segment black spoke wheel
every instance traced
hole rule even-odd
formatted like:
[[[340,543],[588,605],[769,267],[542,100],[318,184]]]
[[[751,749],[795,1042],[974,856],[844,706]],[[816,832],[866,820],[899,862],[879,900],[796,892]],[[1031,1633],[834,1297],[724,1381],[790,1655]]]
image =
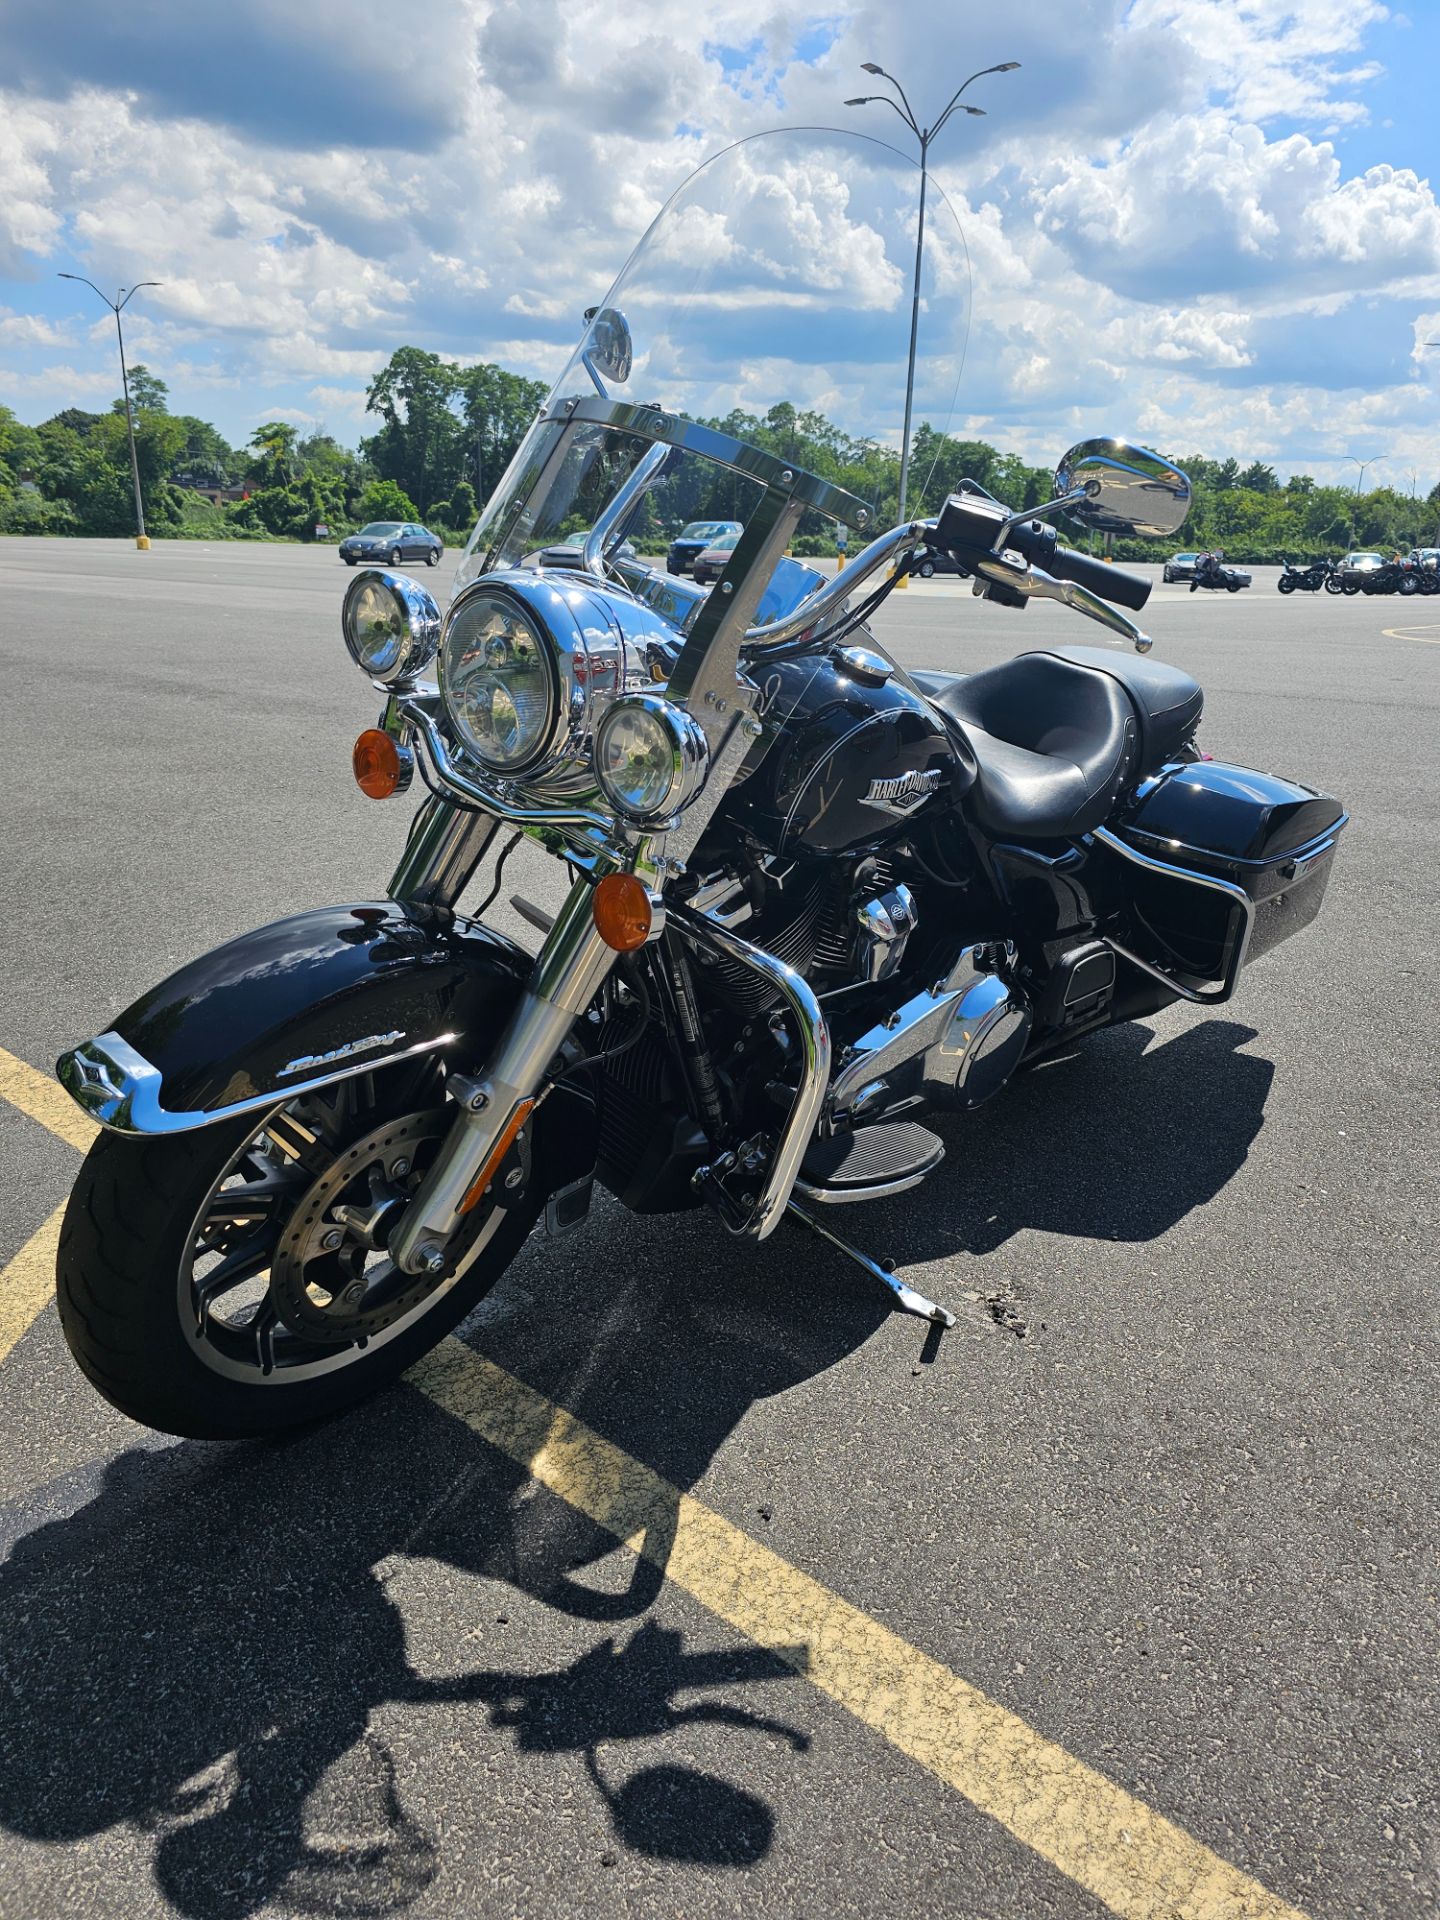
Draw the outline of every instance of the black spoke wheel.
[[[66,1340],[87,1378],[120,1410],[145,1424],[194,1437],[231,1438],[259,1435],[321,1418],[387,1384],[459,1322],[500,1278],[532,1227],[545,1197],[536,1190],[528,1138],[522,1134],[483,1199],[448,1243],[445,1269],[418,1277],[401,1271],[388,1253],[389,1237],[455,1118],[437,1080],[396,1069],[399,1076],[361,1076],[268,1115],[144,1141],[105,1133],[90,1151],[68,1206],[57,1267],[57,1300]]]

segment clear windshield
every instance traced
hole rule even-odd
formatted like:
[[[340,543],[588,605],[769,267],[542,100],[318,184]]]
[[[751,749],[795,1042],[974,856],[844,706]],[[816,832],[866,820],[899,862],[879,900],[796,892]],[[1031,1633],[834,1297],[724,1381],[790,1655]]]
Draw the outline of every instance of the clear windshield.
[[[872,529],[896,520],[922,174],[915,162],[883,142],[835,129],[790,129],[741,141],[696,170],[663,207],[606,295],[589,311],[583,336],[472,535],[460,576],[532,560],[539,548],[593,522],[647,448],[640,436],[567,421],[576,404],[604,399],[647,406],[708,426],[829,482],[866,504]],[[925,490],[956,401],[968,324],[969,268],[963,238],[950,206],[931,180],[926,186],[925,233],[915,362],[909,512],[939,507]],[[640,502],[623,529],[642,552],[660,553],[682,530],[718,521],[744,522],[760,489],[740,470],[685,452]],[[834,557],[834,519],[812,509],[797,530],[794,552]]]

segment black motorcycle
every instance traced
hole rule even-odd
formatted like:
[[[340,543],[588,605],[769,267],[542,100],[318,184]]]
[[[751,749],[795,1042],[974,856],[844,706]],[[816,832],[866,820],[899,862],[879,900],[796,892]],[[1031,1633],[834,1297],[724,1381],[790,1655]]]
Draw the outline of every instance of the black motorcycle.
[[[1197,564],[1190,583],[1190,591],[1222,591],[1237,593],[1252,586],[1252,576],[1249,572],[1225,566],[1218,562],[1212,562],[1208,565]]]
[[[866,248],[889,234],[901,287],[913,174],[886,200],[875,143],[789,132],[748,141],[701,170],[671,202],[598,311],[479,522],[445,615],[421,584],[386,568],[359,572],[344,595],[343,638],[384,705],[353,751],[357,783],[374,800],[425,787],[401,861],[382,894],[283,918],[185,965],[59,1061],[61,1082],[104,1130],[79,1173],[59,1247],[59,1310],[71,1352],[99,1390],[133,1418],[186,1435],[260,1435],[339,1409],[395,1377],[476,1306],[537,1227],[561,1235],[585,1221],[595,1180],[637,1214],[707,1206],[738,1251],[791,1221],[858,1262],[899,1308],[947,1326],[953,1317],[834,1231],[835,1209],[902,1193],[935,1176],[945,1153],[929,1112],[976,1114],[1024,1066],[1177,1002],[1223,1006],[1249,964],[1308,925],[1321,905],[1346,813],[1323,792],[1200,753],[1201,686],[1153,659],[1135,621],[1150,583],[1064,547],[1053,523],[1064,516],[1088,533],[1170,537],[1187,517],[1190,483],[1164,459],[1109,439],[1081,444],[1061,461],[1050,502],[1019,513],[967,481],[934,514],[875,531],[875,502],[712,425],[735,372],[713,330],[735,301],[696,297],[696,231],[727,236],[704,271],[738,276],[747,338],[757,338],[771,273],[775,340],[814,354],[815,387],[867,378],[879,350],[875,285],[818,297],[796,327],[792,255],[774,242],[775,211],[842,177]],[[905,672],[867,624],[919,553],[951,554],[994,607],[1058,600],[1137,651],[1051,643],[976,673]],[[621,543],[654,492],[670,518],[729,509],[745,529],[710,591],[621,555]],[[533,954],[485,923],[509,850],[523,837],[555,863],[556,909],[525,908],[540,938]],[[832,578],[785,555],[802,523],[847,527],[867,544]],[[895,299],[885,364],[903,365],[909,304]],[[538,558],[576,523],[592,530],[558,565]],[[825,262],[844,256],[826,199]],[[488,861],[484,906],[461,906]],[[815,166],[817,139],[846,150]]]
[[[1315,593],[1328,586],[1334,570],[1334,563],[1323,557],[1300,567],[1285,561],[1277,583],[1278,591],[1285,596],[1297,591]]]

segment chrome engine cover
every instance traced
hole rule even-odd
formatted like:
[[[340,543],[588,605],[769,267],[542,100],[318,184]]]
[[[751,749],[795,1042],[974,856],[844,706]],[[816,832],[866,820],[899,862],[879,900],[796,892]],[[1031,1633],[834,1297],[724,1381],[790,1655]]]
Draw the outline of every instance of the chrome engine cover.
[[[1019,1064],[1031,1031],[1032,1013],[1027,996],[1004,978],[990,949],[975,946],[962,952],[948,976],[895,1009],[887,1020],[865,1032],[844,1051],[832,1079],[826,1121],[834,1130],[877,1118],[896,1107],[920,1100],[948,1110],[972,1110],[996,1093]]]
[[[967,1111],[977,1107],[999,1090],[1018,1066],[1028,1040],[1033,1016],[1027,998],[996,973],[977,973],[971,983],[962,990],[942,1034],[926,1051],[922,1068],[925,1095],[937,1105]]]

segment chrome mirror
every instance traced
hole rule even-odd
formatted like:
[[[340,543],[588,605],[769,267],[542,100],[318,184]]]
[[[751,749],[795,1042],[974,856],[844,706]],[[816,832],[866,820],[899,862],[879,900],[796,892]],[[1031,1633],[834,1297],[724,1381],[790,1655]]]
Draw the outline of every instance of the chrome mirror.
[[[1092,531],[1164,538],[1180,530],[1191,506],[1191,485],[1186,474],[1154,453],[1115,439],[1092,439],[1079,444],[1063,457],[1056,471],[1055,487],[1068,517]]]
[[[610,397],[601,376],[620,385],[627,382],[633,366],[633,349],[631,332],[624,314],[615,308],[588,309],[584,317],[590,322],[589,333],[581,357],[584,365],[602,398]]]

